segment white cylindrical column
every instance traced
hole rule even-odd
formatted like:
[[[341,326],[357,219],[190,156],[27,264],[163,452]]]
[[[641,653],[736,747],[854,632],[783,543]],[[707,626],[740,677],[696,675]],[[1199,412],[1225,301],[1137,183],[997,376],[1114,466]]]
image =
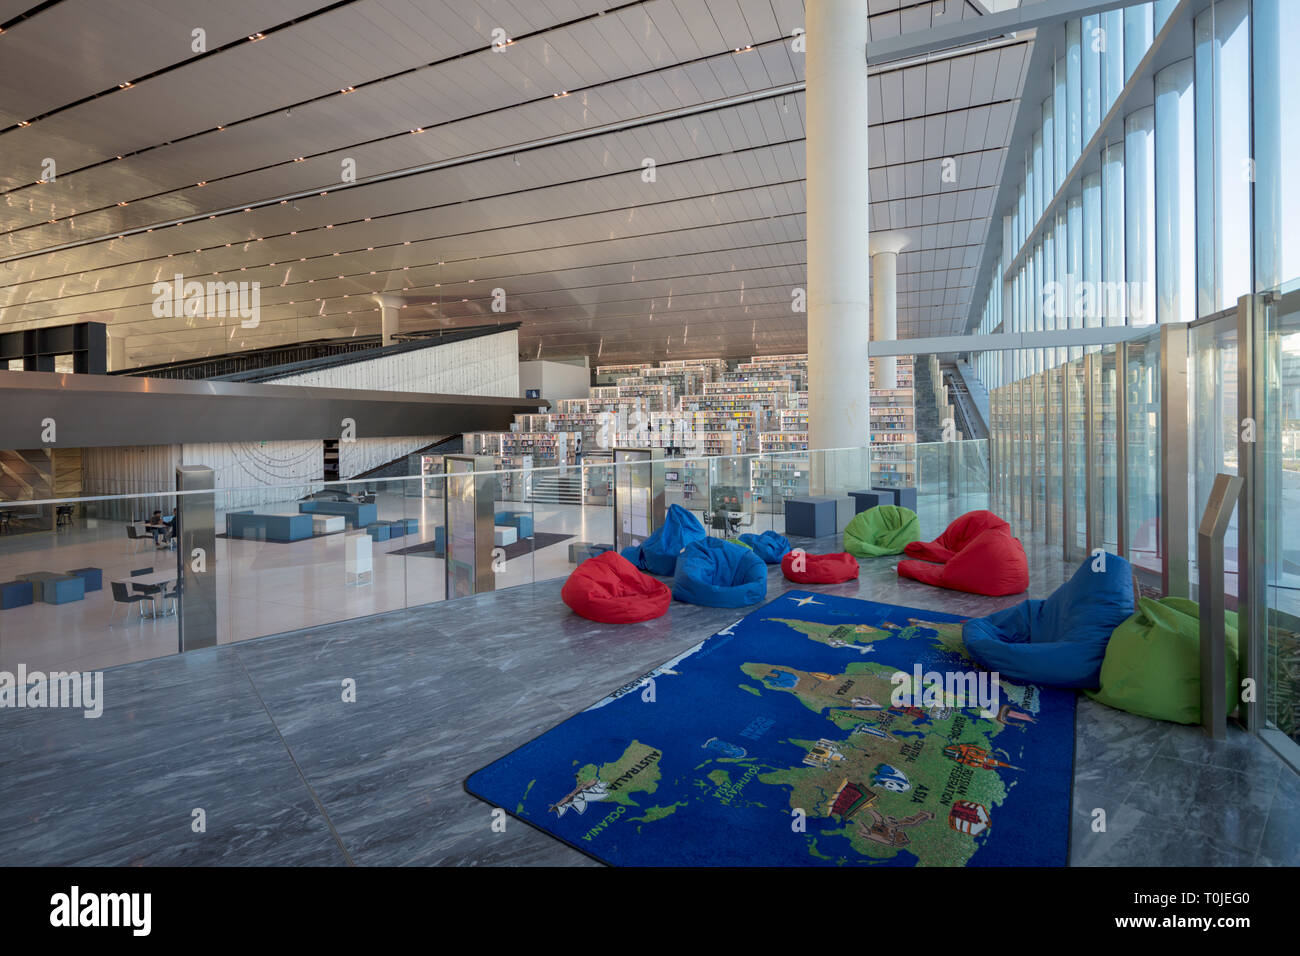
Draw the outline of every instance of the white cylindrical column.
[[[392,344],[399,327],[399,311],[404,301],[401,296],[388,294],[380,294],[373,297],[379,306],[381,313],[381,345],[387,346]]]
[[[872,235],[870,240],[872,293],[873,339],[879,341],[893,341],[897,339],[897,255],[907,244],[907,236],[894,233],[878,234]],[[897,389],[897,358],[878,356],[875,361],[876,371],[876,387],[883,389]]]
[[[806,178],[807,200],[809,448],[860,448],[867,444],[869,424],[868,341],[870,278],[865,265],[868,252],[868,84],[866,59],[867,9],[862,0],[808,0],[806,42]]]

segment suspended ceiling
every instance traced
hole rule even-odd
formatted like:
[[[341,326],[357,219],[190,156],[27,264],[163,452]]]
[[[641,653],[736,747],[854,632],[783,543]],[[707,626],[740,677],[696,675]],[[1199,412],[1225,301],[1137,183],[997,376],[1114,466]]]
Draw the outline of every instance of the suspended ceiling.
[[[106,322],[135,366],[307,339],[376,333],[381,319],[375,293],[400,294],[402,330],[520,320],[521,352],[546,358],[585,354],[603,362],[803,350],[806,317],[791,310],[791,291],[806,283],[803,59],[790,38],[805,22],[801,0],[445,0],[166,0],[0,1],[0,331],[89,319]],[[899,337],[945,335],[962,331],[1024,78],[1031,38],[1023,35],[918,62],[873,67],[870,88],[870,229],[906,232],[910,243],[899,259]],[[260,283],[260,322],[248,329],[237,318],[155,317],[153,283],[185,279]],[[972,0],[868,0],[873,40],[981,14]],[[505,290],[505,312],[493,312],[493,289]],[[193,52],[195,28],[205,30],[206,52]]]

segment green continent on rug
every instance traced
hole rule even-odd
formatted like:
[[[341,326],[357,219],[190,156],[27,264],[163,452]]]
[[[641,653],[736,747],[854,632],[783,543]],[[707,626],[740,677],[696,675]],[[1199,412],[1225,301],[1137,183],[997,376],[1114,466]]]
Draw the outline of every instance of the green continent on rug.
[[[835,597],[790,592],[472,776],[466,788],[607,863],[634,865],[845,865],[1064,864],[1066,855],[1073,738],[1074,695],[996,682],[972,668],[960,646],[961,618]]]

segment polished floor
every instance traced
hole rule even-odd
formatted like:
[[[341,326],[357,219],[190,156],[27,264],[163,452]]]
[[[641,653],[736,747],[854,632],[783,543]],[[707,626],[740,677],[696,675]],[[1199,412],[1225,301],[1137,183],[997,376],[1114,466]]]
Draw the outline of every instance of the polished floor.
[[[467,775],[741,616],[741,612],[674,604],[665,618],[639,625],[606,627],[575,617],[559,603],[559,580],[113,668],[105,673],[105,714],[90,721],[74,710],[2,710],[0,719],[0,858],[9,864],[595,865],[582,854],[514,819],[495,833],[490,807],[462,790]],[[1073,865],[1300,865],[1300,780],[1257,741],[1238,732],[1222,745],[1206,740],[1199,730],[1134,717],[1082,700],[1078,712],[1070,858]],[[964,614],[984,613],[1016,601],[947,593],[896,577],[891,558],[864,561],[861,580],[827,588],[832,593]],[[1069,575],[1058,551],[1029,539],[1033,596],[1043,596]],[[768,598],[783,592],[787,582],[773,569]],[[355,682],[355,702],[344,702],[347,682]],[[823,551],[837,546],[828,538],[809,547]],[[196,810],[206,827],[195,833]]]

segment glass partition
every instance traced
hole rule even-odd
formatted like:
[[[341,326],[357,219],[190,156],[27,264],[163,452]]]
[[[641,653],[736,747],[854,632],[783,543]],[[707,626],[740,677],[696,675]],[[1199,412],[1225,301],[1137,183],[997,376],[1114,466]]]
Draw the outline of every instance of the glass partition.
[[[1198,521],[1205,510],[1216,473],[1238,474],[1237,429],[1238,395],[1237,317],[1235,312],[1191,328],[1189,351],[1192,357],[1189,385],[1189,398],[1192,410],[1189,434],[1189,459],[1192,481],[1190,500],[1193,522]],[[1237,592],[1237,556],[1234,543],[1237,535],[1237,512],[1235,507],[1227,534],[1228,547],[1225,556],[1225,590],[1228,608],[1235,608]],[[1194,531],[1189,536],[1189,575],[1193,597],[1197,595],[1198,581]]]
[[[1150,574],[1143,580],[1159,582],[1164,564],[1160,549],[1161,465],[1160,403],[1160,339],[1157,334],[1126,343],[1124,376],[1126,425],[1125,486],[1127,557],[1137,570]]]
[[[1068,515],[1064,538],[1066,560],[1079,560],[1087,551],[1087,480],[1089,451],[1087,417],[1087,397],[1088,393],[1084,358],[1078,358],[1063,366],[1066,403],[1066,439],[1065,468]]]
[[[1103,548],[1114,553],[1118,548],[1118,504],[1117,441],[1118,433],[1116,347],[1110,344],[1092,356],[1091,375],[1092,430],[1090,452],[1094,493],[1092,503],[1092,548]]]

